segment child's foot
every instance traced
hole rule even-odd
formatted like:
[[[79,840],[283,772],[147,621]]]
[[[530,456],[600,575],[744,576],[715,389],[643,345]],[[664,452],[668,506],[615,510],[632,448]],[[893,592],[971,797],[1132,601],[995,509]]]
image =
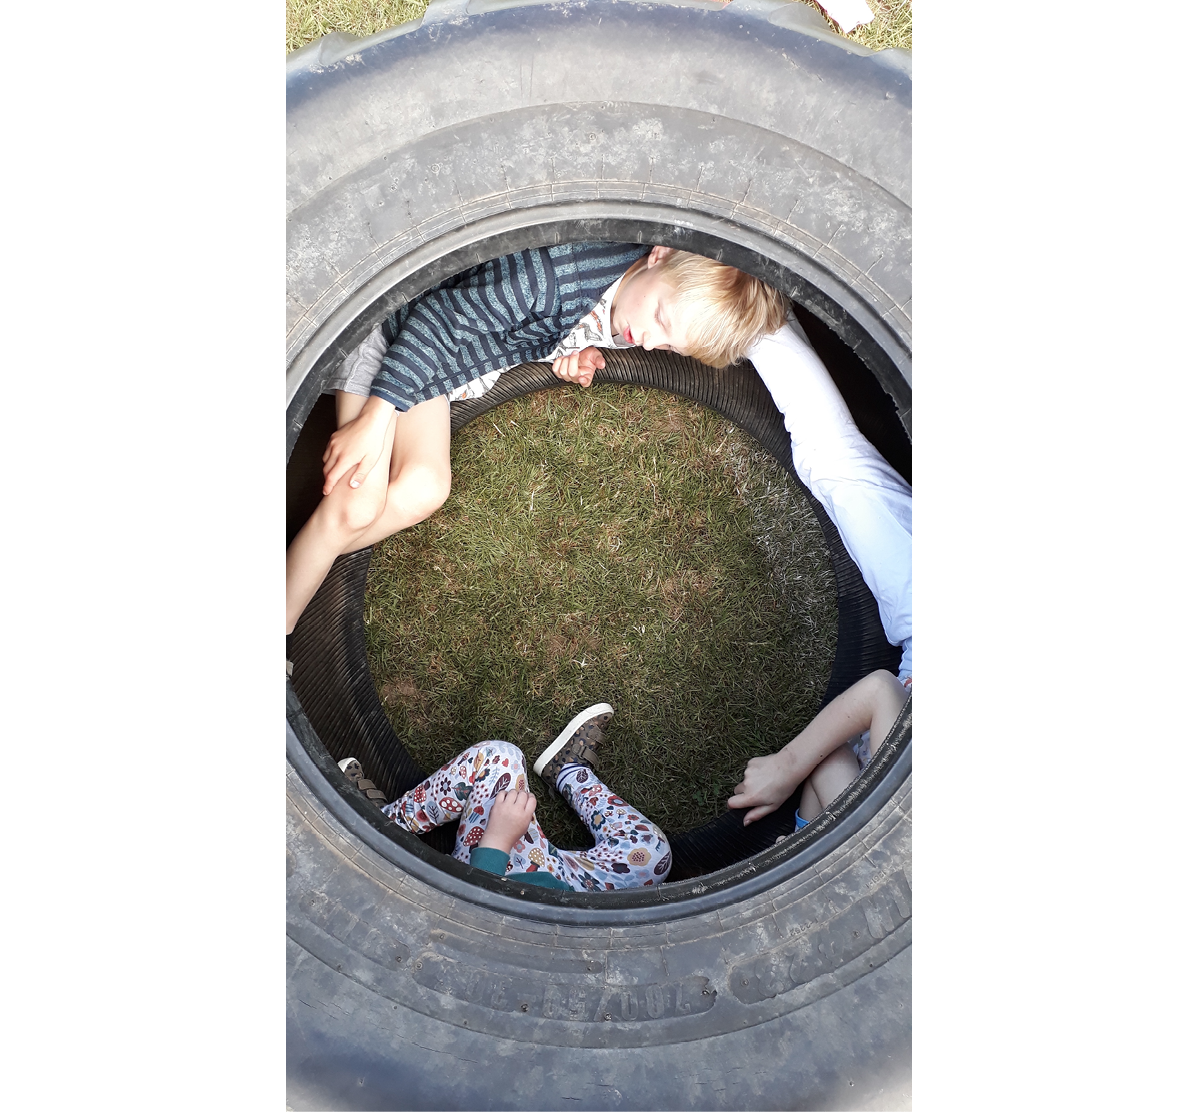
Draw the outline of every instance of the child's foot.
[[[377,806],[383,806],[386,801],[385,794],[377,788],[373,782],[365,777],[363,770],[358,760],[352,756],[338,762],[338,766],[344,773],[366,797],[369,801]]]
[[[599,703],[585,709],[574,716],[564,729],[539,757],[534,765],[534,773],[540,776],[556,791],[558,778],[563,770],[570,765],[585,765],[594,771],[597,767],[597,747],[603,739],[603,728],[613,718],[614,710],[608,703]]]

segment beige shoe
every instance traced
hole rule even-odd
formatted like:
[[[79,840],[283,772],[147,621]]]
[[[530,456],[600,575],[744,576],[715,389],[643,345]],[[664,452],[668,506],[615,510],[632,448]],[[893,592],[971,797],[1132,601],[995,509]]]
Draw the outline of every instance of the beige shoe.
[[[608,703],[599,703],[585,709],[577,714],[557,737],[542,753],[534,764],[534,774],[541,776],[556,792],[558,776],[567,765],[583,764],[595,771],[598,767],[597,758],[597,747],[603,740],[603,727],[609,723],[615,713]]]
[[[367,798],[371,802],[377,806],[383,806],[387,801],[384,793],[378,789],[374,783],[365,777],[363,770],[358,760],[352,756],[338,762],[338,766],[343,772]]]

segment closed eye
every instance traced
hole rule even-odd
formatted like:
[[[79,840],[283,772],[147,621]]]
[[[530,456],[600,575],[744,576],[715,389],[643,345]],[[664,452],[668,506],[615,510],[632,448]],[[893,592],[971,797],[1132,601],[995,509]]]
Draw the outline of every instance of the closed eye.
[[[662,316],[662,303],[659,301],[656,306],[655,313],[655,321],[660,329],[665,335],[668,331]],[[659,349],[674,353],[675,349],[668,343],[658,345]]]
[[[659,327],[665,335],[669,335],[670,331],[670,327],[666,322],[663,313],[663,306],[661,300],[656,305],[655,319]]]

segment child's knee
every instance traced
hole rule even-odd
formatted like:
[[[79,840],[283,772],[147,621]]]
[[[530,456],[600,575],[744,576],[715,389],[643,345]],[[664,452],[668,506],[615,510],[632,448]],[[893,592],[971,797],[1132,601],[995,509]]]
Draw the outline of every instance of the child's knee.
[[[333,527],[338,534],[349,537],[365,532],[379,518],[384,503],[376,491],[338,489],[326,498],[321,507],[332,521]]]
[[[393,483],[389,490],[389,500],[397,511],[419,515],[417,520],[424,520],[442,507],[449,495],[451,488],[451,472],[447,462],[444,468],[440,464],[424,463],[414,464],[405,469],[402,483]]]
[[[669,858],[671,852],[669,842],[664,831],[654,823],[649,823],[651,833],[655,836],[652,852],[658,860]]]
[[[451,473],[448,466],[444,468],[432,466],[422,469],[421,484],[423,497],[421,503],[426,517],[432,514],[442,507],[448,498],[451,488]]]
[[[672,862],[672,852],[666,835],[656,824],[648,823],[651,836],[647,839],[643,838],[640,843],[629,851],[629,863],[652,871],[653,880],[649,883],[658,883],[664,880],[670,869]]]
[[[867,686],[871,694],[875,696],[898,694],[906,698],[907,693],[898,677],[892,672],[885,669],[878,669],[867,675],[861,682]]]
[[[508,742],[499,740],[493,740],[486,743],[487,748],[492,750],[503,759],[507,759],[510,764],[506,767],[514,773],[525,773],[525,756],[518,746]]]
[[[467,748],[445,767],[464,764],[472,765],[477,758],[490,763],[508,761],[508,765],[503,766],[506,770],[515,767],[524,770],[524,756],[521,750],[513,744],[502,740],[488,740]]]

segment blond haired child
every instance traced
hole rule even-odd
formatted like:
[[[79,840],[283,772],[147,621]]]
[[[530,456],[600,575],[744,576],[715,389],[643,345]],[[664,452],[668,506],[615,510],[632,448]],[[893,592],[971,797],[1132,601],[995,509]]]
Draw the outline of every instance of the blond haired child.
[[[428,517],[442,505],[451,489],[449,401],[483,394],[505,369],[528,361],[551,361],[557,376],[587,387],[604,363],[599,347],[640,347],[678,352],[717,367],[740,360],[757,339],[782,327],[786,313],[781,295],[763,282],[729,266],[667,247],[633,244],[581,243],[526,250],[479,265],[438,285],[388,317],[347,360],[325,390],[336,394],[338,427],[325,450],[323,500],[289,546],[287,557],[287,633],[292,629],[338,555],[367,547]]]

